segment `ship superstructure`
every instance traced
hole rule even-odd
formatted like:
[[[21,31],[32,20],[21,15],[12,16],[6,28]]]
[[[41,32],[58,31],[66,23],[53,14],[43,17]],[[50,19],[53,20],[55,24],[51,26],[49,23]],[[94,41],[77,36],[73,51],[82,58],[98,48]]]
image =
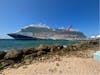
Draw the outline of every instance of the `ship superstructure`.
[[[8,34],[10,36],[16,39],[22,40],[26,40],[26,39],[30,40],[30,39],[34,40],[39,39],[45,39],[60,40],[68,40],[83,39],[87,37],[82,33],[82,32],[74,30],[71,30],[71,26],[69,26],[65,29],[60,28],[62,29],[55,29],[48,26],[44,24],[37,24],[35,25],[30,25],[25,27],[21,29],[17,32],[16,33],[12,33]]]

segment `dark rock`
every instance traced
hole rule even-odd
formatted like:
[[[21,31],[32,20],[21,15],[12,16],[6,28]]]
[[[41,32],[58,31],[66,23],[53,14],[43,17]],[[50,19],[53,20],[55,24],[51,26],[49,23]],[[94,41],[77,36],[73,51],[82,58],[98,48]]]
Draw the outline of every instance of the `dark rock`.
[[[38,51],[37,54],[37,56],[39,56],[47,53],[44,51]]]
[[[92,47],[96,45],[100,45],[99,44],[100,41],[98,40],[88,40],[86,41],[81,41],[81,46],[84,47],[88,47],[86,48],[91,47]]]
[[[36,53],[32,54],[26,55],[25,56],[23,60],[24,63],[26,64],[30,64],[37,55]]]
[[[27,59],[34,59],[35,56],[36,58],[37,54],[36,53],[32,53],[34,54],[25,55],[24,60]]]
[[[47,49],[49,47],[43,44],[39,44],[41,45],[37,48],[40,49]]]
[[[63,49],[63,45],[58,45],[57,48],[59,50]]]
[[[67,45],[67,51],[73,51],[73,46],[71,45]]]
[[[76,48],[81,48],[81,44],[74,44],[72,45],[78,47]]]
[[[49,45],[50,51],[50,52],[54,52],[58,50],[58,47],[53,45],[51,45],[50,47]]]
[[[74,51],[81,50],[80,47],[81,49],[81,45],[77,44],[69,44],[71,45],[67,45],[67,47],[62,50],[69,51]]]
[[[90,40],[89,43],[91,45],[95,45],[99,44],[99,42],[95,40]]]
[[[82,45],[81,43],[81,48],[80,46],[81,50],[85,50],[89,48],[90,45],[86,44],[88,43],[83,43]]]
[[[6,68],[4,67],[11,65],[8,63],[4,63],[6,64],[1,64],[0,66],[0,70],[4,68]]]
[[[0,64],[0,69],[2,69],[8,66],[14,65],[14,61],[10,60],[6,60],[1,63]]]
[[[75,46],[73,46],[73,51],[77,51],[79,49]]]
[[[18,61],[22,58],[22,54],[23,54],[21,50],[16,50],[12,49],[14,50],[9,50],[6,54],[4,58],[7,59],[11,59],[17,61]]]
[[[49,49],[47,45],[42,44],[36,49],[39,51],[44,51],[49,52]]]
[[[3,60],[6,53],[5,51],[0,51],[0,61],[2,58]]]
[[[31,54],[37,51],[33,48],[27,48],[23,50],[23,54],[28,55],[29,54]]]

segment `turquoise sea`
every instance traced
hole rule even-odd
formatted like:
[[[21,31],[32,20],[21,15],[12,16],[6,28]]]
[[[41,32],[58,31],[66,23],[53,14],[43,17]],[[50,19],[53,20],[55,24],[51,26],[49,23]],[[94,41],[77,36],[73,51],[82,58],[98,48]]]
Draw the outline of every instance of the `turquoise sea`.
[[[0,50],[4,50],[17,49],[25,48],[32,47],[37,47],[41,44],[50,45],[60,45],[58,44],[62,45],[73,44],[78,42],[79,41],[74,41],[60,40],[21,40],[7,39],[0,39]]]

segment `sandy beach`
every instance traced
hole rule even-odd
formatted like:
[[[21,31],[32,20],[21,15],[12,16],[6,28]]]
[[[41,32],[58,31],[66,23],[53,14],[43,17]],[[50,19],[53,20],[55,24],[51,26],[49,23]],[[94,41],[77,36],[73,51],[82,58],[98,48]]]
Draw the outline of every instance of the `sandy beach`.
[[[17,68],[11,68],[13,69],[9,68],[4,70],[1,75],[100,75],[100,62],[98,62],[91,58],[85,58],[71,57],[69,58],[65,56],[64,57],[60,57],[60,60],[57,61],[53,61],[53,59],[43,62],[37,62],[30,65],[25,65],[16,69]]]
[[[91,42],[91,40],[89,44],[87,43],[79,44],[67,45],[67,49],[66,47],[58,46],[50,46],[50,47],[45,45],[41,45],[37,48],[36,49],[32,48],[27,49],[23,50],[23,54],[21,54],[21,51],[16,50],[12,50],[8,51],[4,57],[3,61],[1,61],[1,67],[3,66],[3,68],[1,68],[0,74],[1,75],[100,75],[100,62],[95,60],[94,61],[93,55],[98,49],[99,51],[99,44],[96,42]],[[21,60],[19,58],[19,56],[22,57]],[[44,51],[48,53],[47,54],[45,53],[44,55]],[[19,64],[18,61],[19,61],[21,62]],[[48,51],[49,49],[49,53]],[[3,51],[2,53],[4,53]],[[17,63],[16,62],[17,59]]]

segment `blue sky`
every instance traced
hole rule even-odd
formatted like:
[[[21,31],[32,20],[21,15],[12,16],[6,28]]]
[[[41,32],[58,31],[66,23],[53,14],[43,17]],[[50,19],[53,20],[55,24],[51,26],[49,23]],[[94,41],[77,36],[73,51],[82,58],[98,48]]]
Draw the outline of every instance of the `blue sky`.
[[[65,27],[69,25],[72,25],[73,29],[78,29],[80,31],[84,32],[87,36],[96,35],[99,33],[99,0],[0,0],[0,37],[3,38],[7,38],[9,37],[5,34],[9,33],[14,32],[25,26],[26,26],[30,24],[42,23],[47,24],[52,27],[54,28]]]

